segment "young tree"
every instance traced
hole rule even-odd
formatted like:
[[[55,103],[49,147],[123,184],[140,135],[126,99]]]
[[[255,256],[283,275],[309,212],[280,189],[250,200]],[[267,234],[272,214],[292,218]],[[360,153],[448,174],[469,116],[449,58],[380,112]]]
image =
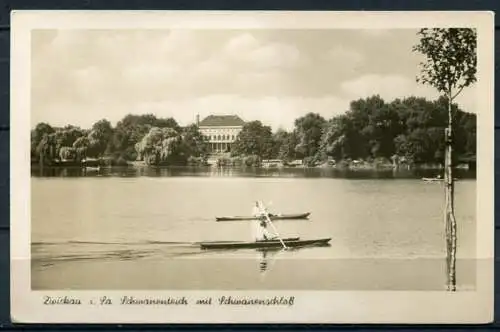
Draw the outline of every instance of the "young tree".
[[[456,291],[456,259],[457,227],[454,212],[454,184],[452,170],[452,133],[453,123],[452,104],[456,97],[461,93],[463,89],[476,82],[477,52],[477,37],[475,29],[463,28],[425,28],[418,32],[420,39],[419,43],[413,47],[413,51],[424,55],[425,61],[421,63],[421,74],[416,81],[432,86],[445,96],[448,104],[448,126],[445,133],[446,152],[445,157],[445,181],[446,189],[445,199],[446,205],[444,214],[446,229],[447,255],[448,281],[448,291]]]

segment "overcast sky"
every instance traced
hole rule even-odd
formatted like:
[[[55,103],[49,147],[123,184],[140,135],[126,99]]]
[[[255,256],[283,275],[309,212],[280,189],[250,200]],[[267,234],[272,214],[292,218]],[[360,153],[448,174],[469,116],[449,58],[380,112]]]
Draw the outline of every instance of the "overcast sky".
[[[386,100],[413,95],[434,99],[438,96],[434,89],[417,84],[414,79],[418,73],[419,56],[411,52],[412,46],[417,43],[416,31],[412,30],[136,30],[37,30],[32,33],[32,105],[31,126],[43,121],[55,126],[71,124],[87,128],[102,118],[110,120],[113,125],[128,113],[139,114],[152,113],[159,117],[173,117],[182,125],[194,122],[197,113],[202,118],[210,114],[237,114],[246,121],[259,120],[276,128],[292,128],[294,119],[308,112],[316,112],[328,118],[346,111],[351,100],[378,94]],[[465,111],[475,112],[474,88],[468,88],[457,101]]]

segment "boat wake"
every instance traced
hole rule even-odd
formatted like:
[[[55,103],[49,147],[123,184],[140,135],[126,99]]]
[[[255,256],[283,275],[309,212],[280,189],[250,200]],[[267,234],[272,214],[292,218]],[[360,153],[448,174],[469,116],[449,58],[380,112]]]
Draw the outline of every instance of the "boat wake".
[[[204,254],[200,249],[197,243],[170,241],[157,241],[143,240],[145,241],[125,242],[80,241],[42,242],[33,242],[31,248],[31,256],[33,264],[43,266],[52,265],[59,262],[66,262],[86,260],[118,260],[122,261],[155,258],[173,258],[200,255]]]
[[[128,261],[152,259],[198,258],[202,257],[235,258],[254,258],[256,252],[264,256],[282,251],[280,246],[265,248],[254,247],[248,248],[232,248],[236,245],[234,241],[198,242],[165,241],[151,240],[128,241],[73,241],[33,242],[31,246],[31,260],[34,268],[42,268],[61,263],[68,263],[80,261]],[[204,250],[201,246],[210,246],[210,243],[220,247],[213,250]],[[287,251],[293,252],[299,249],[290,247]],[[307,249],[307,246],[301,248]]]

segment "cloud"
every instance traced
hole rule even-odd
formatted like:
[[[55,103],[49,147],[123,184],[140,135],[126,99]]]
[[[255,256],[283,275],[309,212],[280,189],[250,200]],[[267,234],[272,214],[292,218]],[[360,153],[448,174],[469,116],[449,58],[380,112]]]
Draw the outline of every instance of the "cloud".
[[[341,45],[337,45],[328,50],[325,56],[325,60],[342,64],[342,66],[346,66],[353,67],[361,65],[365,60],[365,56],[358,51],[351,49],[345,47]]]
[[[64,103],[52,104],[53,112],[44,112],[43,119],[35,118],[35,122],[46,121],[55,125],[64,125],[70,123],[77,123],[86,128],[90,126],[100,118],[105,117],[115,125],[126,113],[141,114],[153,113],[159,117],[173,117],[183,126],[194,122],[197,114],[202,118],[211,114],[235,114],[241,117],[246,121],[260,120],[265,124],[270,126],[275,130],[279,128],[289,129],[293,128],[295,119],[310,112],[318,113],[328,119],[336,115],[344,113],[348,109],[349,100],[339,98],[335,96],[313,97],[266,97],[252,98],[228,94],[209,95],[196,98],[172,99],[160,101],[145,101],[132,105],[124,102],[120,104],[112,103],[105,101],[101,103],[97,102],[83,106],[70,103]],[[64,111],[68,114],[62,120],[58,113]]]
[[[182,66],[172,65],[168,63],[161,63],[163,64],[142,62],[132,66],[124,69],[123,73],[124,79],[125,79],[132,83],[137,82],[140,84],[147,82],[152,85],[156,84],[160,84],[163,82],[175,82],[178,77],[182,74]]]
[[[236,36],[227,42],[220,55],[220,60],[225,61],[230,60],[238,64],[247,66],[247,69],[256,69],[263,70],[270,69],[293,68],[301,64],[301,54],[297,47],[285,43],[269,42],[264,42],[257,40],[251,33],[245,33]]]
[[[286,44],[275,43],[261,47],[253,51],[247,56],[247,62],[254,63],[257,68],[262,69],[285,68],[292,68],[296,66],[300,63],[300,53],[297,48]]]
[[[234,95],[225,95],[221,94],[202,97],[194,99],[175,100],[153,103],[142,103],[139,108],[139,112],[144,113],[152,113],[162,114],[162,116],[173,116],[177,118],[184,124],[194,121],[196,114],[200,114],[201,118],[213,114],[235,114],[240,116],[246,121],[259,120],[275,129],[280,127],[288,129],[293,128],[294,120],[299,117],[311,112],[319,113],[326,118],[330,118],[336,115],[344,113],[348,108],[349,104],[349,100],[339,98],[335,96],[313,97],[306,98],[302,97],[270,97],[251,98]]]
[[[394,39],[389,31],[384,32],[384,49],[394,50],[398,55],[385,62],[376,60],[384,56],[378,43],[371,43],[359,34],[323,31],[319,32],[258,30],[250,31],[220,30],[104,30],[100,31],[56,30],[50,31],[34,31],[33,36],[32,67],[32,125],[44,120],[58,124],[72,123],[87,126],[104,117],[115,123],[128,113],[153,112],[160,116],[172,116],[184,123],[194,120],[194,114],[222,113],[226,112],[240,114],[247,119],[260,119],[275,126],[289,126],[294,118],[310,111],[319,113],[328,118],[345,111],[351,100],[377,94],[388,100],[413,95],[436,98],[435,90],[417,84],[414,80],[417,69],[413,56],[401,42],[413,36],[414,32],[398,32],[398,38]],[[474,89],[467,89],[458,100],[471,111],[476,108]],[[330,41],[336,46],[332,47],[324,40]]]
[[[391,101],[397,98],[403,98],[413,96],[424,97],[433,100],[439,97],[437,90],[429,86],[423,85],[418,83],[413,79],[399,75],[393,74],[384,75],[368,74],[346,81],[341,84],[341,88],[343,92],[347,97],[352,99],[365,98],[374,95],[379,95],[387,101]],[[465,91],[455,100],[464,111],[476,113],[476,107],[475,88],[472,87]]]
[[[380,96],[389,100],[400,98],[411,95],[413,93],[422,93],[422,88],[415,85],[409,78],[397,75],[385,75],[367,74],[354,79],[343,82],[341,85],[343,92],[354,98],[362,98],[376,94],[379,94]],[[429,91],[425,91],[425,95],[429,93]]]
[[[252,34],[248,33],[244,33],[230,39],[224,47],[222,51],[230,57],[237,59],[242,55],[252,51],[259,47],[259,42]]]
[[[270,91],[287,92],[283,88],[289,85],[283,83],[288,71],[299,65],[303,59],[297,47],[289,44],[259,40],[250,33],[219,32],[223,37],[220,43],[213,42],[201,33],[191,30],[155,31],[64,31],[58,31],[51,40],[47,39],[43,48],[39,46],[34,54],[33,78],[34,98],[40,103],[57,103],[66,101],[92,102],[92,98],[103,99],[125,99],[131,102],[154,101],[171,98],[227,93],[239,93],[253,95],[267,95]]]
[[[391,35],[390,34],[392,30],[388,29],[382,29],[373,28],[369,29],[365,29],[359,30],[361,33],[368,37],[383,37],[389,35]]]

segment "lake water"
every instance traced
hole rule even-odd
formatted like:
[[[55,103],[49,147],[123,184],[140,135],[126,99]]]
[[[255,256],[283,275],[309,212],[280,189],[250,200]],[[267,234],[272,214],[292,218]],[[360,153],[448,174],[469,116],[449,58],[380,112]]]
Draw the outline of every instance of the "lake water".
[[[420,180],[422,174],[383,172],[341,172],[330,170],[248,170],[137,168],[126,168],[83,173],[79,170],[33,170],[32,179],[32,288],[37,289],[292,289],[363,290],[445,290],[446,275],[443,216],[444,188],[442,183],[428,183]],[[302,239],[331,238],[330,246],[287,251],[262,252],[254,250],[220,251],[201,250],[196,241],[250,241],[252,234],[250,222],[215,222],[215,216],[250,215],[255,200],[263,200],[272,212],[290,213],[311,212],[309,220],[279,221],[274,222],[282,237],[298,236]],[[461,172],[456,187],[456,216],[458,224],[458,263],[457,280],[460,289],[473,289],[475,284],[476,212],[476,182],[473,175]]]

